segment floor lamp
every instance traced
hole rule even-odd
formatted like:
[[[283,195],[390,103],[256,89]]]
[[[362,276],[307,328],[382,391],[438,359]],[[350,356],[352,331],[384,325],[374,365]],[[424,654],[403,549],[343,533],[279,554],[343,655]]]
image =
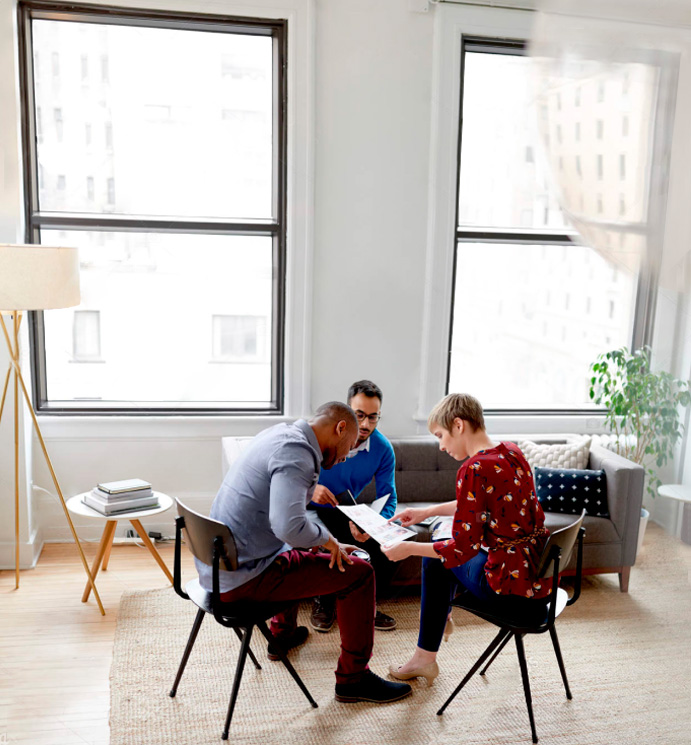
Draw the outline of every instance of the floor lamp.
[[[13,372],[14,412],[15,523],[15,586],[19,587],[19,413],[20,389],[32,418],[35,429],[65,515],[101,613],[106,615],[80,542],[70,516],[52,464],[21,372],[19,349],[19,330],[23,312],[71,307],[80,304],[79,271],[78,252],[76,248],[52,247],[36,245],[18,245],[0,244],[0,322],[10,358],[0,401],[0,421],[4,408],[11,376]],[[11,318],[11,324],[6,324],[5,317]]]

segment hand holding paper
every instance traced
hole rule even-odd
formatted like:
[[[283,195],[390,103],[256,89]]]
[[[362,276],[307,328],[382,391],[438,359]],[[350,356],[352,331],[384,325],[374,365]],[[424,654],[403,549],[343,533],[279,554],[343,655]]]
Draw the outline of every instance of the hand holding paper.
[[[416,535],[414,531],[392,524],[365,504],[352,506],[338,506],[340,510],[362,530],[368,534],[382,546],[389,546]]]
[[[361,532],[354,523],[350,520],[349,524],[352,536],[358,541],[362,543],[366,542],[371,537],[366,533]]]
[[[409,557],[409,556],[413,555],[414,544],[402,541],[389,546],[382,546],[382,553],[391,561],[397,562]]]
[[[400,521],[401,525],[405,527],[419,523],[426,519],[427,515],[427,510],[424,508],[407,508],[390,518],[389,522]]]

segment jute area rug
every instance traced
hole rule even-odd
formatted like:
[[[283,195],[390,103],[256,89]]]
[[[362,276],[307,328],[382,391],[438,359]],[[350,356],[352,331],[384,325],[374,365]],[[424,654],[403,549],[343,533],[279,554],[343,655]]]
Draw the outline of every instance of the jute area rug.
[[[586,578],[581,598],[556,623],[574,700],[567,701],[548,635],[525,638],[539,742],[560,745],[629,745],[633,743],[691,744],[691,594],[689,580],[690,548],[659,531],[646,539],[644,553],[633,571],[629,595],[620,593],[614,577]],[[514,644],[505,649],[484,678],[475,675],[441,717],[435,713],[492,637],[495,628],[455,610],[456,630],[439,654],[441,673],[431,688],[422,680],[413,683],[413,696],[390,705],[340,704],[333,699],[334,669],[338,653],[338,632],[311,635],[305,646],[292,652],[290,658],[320,707],[313,710],[283,666],[267,660],[265,641],[258,633],[251,644],[263,668],[258,672],[248,660],[228,741],[240,745],[345,745],[461,743],[471,745],[530,743],[530,730]],[[111,745],[215,745],[219,744],[239,648],[236,636],[206,617],[175,699],[168,696],[195,614],[195,608],[169,590],[125,593],[120,606],[111,675]],[[409,595],[385,606],[398,622],[397,631],[376,633],[372,670],[384,675],[389,663],[405,661],[417,639],[419,598]],[[308,604],[302,604],[300,622],[307,625]]]

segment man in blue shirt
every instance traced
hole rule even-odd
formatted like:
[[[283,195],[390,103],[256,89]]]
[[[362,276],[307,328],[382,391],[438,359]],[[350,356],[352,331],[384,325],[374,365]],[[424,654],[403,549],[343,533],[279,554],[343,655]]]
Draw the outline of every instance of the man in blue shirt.
[[[339,401],[321,405],[310,420],[273,426],[259,434],[231,466],[211,508],[211,517],[229,526],[235,539],[239,567],[233,571],[220,571],[221,599],[226,602],[296,601],[295,605],[272,619],[271,630],[276,640],[269,645],[269,659],[280,659],[275,646],[279,643],[286,651],[303,643],[308,637],[307,627],[297,625],[297,601],[325,592],[336,593],[341,635],[341,651],[336,672],[336,699],[343,702],[367,701],[381,703],[397,700],[410,694],[411,686],[384,680],[368,668],[373,646],[375,601],[373,570],[365,560],[349,556],[354,547],[337,542],[324,526],[308,518],[306,508],[316,486],[321,468],[327,469],[344,460],[356,442],[358,426],[352,409]],[[197,560],[201,586],[211,591],[211,568]]]
[[[382,390],[370,380],[361,380],[352,384],[348,392],[348,403],[355,412],[358,422],[358,437],[356,445],[348,454],[344,462],[327,471],[322,471],[312,499],[320,519],[338,540],[354,543],[369,553],[376,580],[376,592],[378,601],[386,596],[396,566],[381,551],[379,544],[347,521],[342,513],[332,506],[338,503],[334,496],[349,490],[357,500],[363,489],[375,478],[377,498],[388,497],[380,515],[388,519],[396,513],[397,499],[395,483],[395,457],[393,448],[387,438],[377,430],[377,426],[381,416]],[[315,598],[310,621],[313,628],[318,631],[327,632],[332,628],[335,618],[335,598],[331,595]],[[395,619],[377,609],[374,627],[379,630],[393,630],[396,626]]]

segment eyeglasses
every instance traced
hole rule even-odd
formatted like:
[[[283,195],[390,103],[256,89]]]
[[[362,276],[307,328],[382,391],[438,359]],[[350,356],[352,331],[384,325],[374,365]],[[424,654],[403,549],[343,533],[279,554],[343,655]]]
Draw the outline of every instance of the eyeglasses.
[[[377,423],[381,417],[381,412],[374,413],[369,415],[359,409],[354,412],[358,422],[362,422],[366,419],[373,424]]]

